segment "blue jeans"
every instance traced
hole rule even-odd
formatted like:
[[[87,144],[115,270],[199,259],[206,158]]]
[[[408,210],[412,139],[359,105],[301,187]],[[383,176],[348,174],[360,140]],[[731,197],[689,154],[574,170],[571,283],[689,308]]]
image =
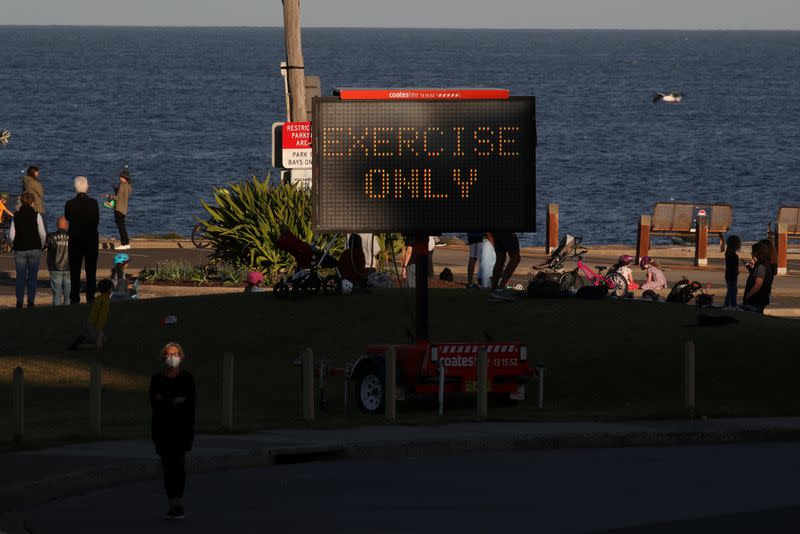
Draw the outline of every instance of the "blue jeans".
[[[37,279],[41,253],[41,249],[32,249],[34,250],[15,251],[16,277],[16,301],[18,306],[22,305],[26,286],[27,288],[28,305],[34,305],[37,286]]]
[[[66,305],[70,303],[69,298],[71,288],[70,271],[50,271],[50,280],[53,296],[53,306]]]
[[[727,286],[727,290],[726,295],[724,301],[724,306],[731,306],[735,308],[738,289],[738,285],[736,280],[732,281],[726,281]]]

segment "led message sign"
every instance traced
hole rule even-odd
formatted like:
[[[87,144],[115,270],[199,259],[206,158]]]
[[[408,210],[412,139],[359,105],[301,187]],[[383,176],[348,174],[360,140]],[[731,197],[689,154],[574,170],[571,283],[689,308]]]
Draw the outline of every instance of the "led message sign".
[[[533,97],[515,97],[503,100],[398,101],[394,100],[341,100],[337,98],[315,98],[312,127],[314,220],[315,230],[329,232],[384,232],[429,233],[502,230],[535,231],[535,114]]]

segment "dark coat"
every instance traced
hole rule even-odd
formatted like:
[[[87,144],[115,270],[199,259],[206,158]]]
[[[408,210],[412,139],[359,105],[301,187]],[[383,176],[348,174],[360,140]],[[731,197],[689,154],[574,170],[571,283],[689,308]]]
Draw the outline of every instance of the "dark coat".
[[[69,224],[69,228],[68,232],[70,239],[70,245],[77,243],[96,242],[99,238],[98,230],[99,222],[99,209],[98,202],[84,193],[78,193],[76,197],[66,202],[65,207],[65,216]]]

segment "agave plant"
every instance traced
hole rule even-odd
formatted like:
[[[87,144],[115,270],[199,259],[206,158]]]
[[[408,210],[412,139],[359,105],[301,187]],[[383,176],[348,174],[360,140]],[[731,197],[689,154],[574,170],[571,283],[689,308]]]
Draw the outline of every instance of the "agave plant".
[[[201,202],[209,217],[207,221],[200,221],[213,249],[212,258],[259,271],[272,276],[289,269],[294,265],[294,259],[289,254],[276,246],[277,240],[283,230],[288,230],[303,241],[311,242],[314,237],[312,229],[312,209],[311,196],[309,190],[286,184],[272,184],[269,179],[260,182],[254,175],[251,180],[239,183],[230,183],[227,188],[214,188],[212,203]],[[335,255],[343,250],[343,241],[337,237],[332,248]],[[332,236],[321,236],[326,240]]]
[[[0,146],[3,146],[8,144],[10,140],[11,136],[11,132],[7,130],[3,130],[1,131],[0,132]]]

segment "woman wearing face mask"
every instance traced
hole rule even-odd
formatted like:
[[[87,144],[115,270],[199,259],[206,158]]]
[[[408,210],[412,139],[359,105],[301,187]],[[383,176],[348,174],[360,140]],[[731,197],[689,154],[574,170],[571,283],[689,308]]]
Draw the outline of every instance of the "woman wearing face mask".
[[[185,357],[182,347],[178,343],[170,342],[165,345],[161,351],[161,357],[164,367],[163,371],[152,376],[149,391],[149,395],[152,411],[152,436],[157,454],[161,457],[164,476],[164,482],[169,504],[166,519],[182,519],[184,515],[183,497],[185,482],[185,453],[191,450],[194,436],[195,418],[195,383],[192,375],[180,367]]]

